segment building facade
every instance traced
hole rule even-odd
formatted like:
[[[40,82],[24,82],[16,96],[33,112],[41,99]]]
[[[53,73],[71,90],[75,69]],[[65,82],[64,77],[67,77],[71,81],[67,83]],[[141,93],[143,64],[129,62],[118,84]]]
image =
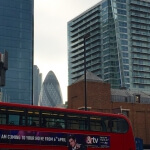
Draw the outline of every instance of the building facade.
[[[42,84],[42,74],[41,74],[39,69],[38,66],[34,65],[33,68],[33,105],[38,105],[39,98]]]
[[[34,0],[0,0],[0,52],[4,53],[4,50],[7,50],[8,54],[8,69],[6,73],[6,83],[4,87],[1,87],[1,91],[3,96],[2,100],[8,102],[21,103],[32,104],[33,86],[32,88],[33,80],[33,41],[34,39],[33,34],[34,26],[33,28],[34,14]]]
[[[146,0],[103,0],[81,14],[68,22],[68,71],[69,85],[73,83],[84,73],[84,69],[90,71],[98,76],[104,80],[104,82],[110,83],[112,88],[116,89],[121,87],[125,87],[129,89],[148,91],[150,90],[150,28],[150,1]],[[87,33],[90,36],[86,37]],[[84,62],[86,64],[84,67]]]
[[[38,104],[40,106],[44,106],[59,107],[59,106],[61,107],[63,103],[62,95],[60,86],[58,81],[53,71],[49,71],[42,85],[41,92],[40,91],[40,96]]]

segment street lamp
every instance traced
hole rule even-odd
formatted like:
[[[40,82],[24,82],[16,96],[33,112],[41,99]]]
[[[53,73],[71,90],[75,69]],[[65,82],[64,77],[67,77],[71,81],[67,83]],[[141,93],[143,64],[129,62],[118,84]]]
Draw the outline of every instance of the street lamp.
[[[86,92],[87,94],[86,89],[86,39],[90,37],[90,36],[89,32],[88,34],[85,34],[83,38],[84,40],[84,97],[85,107],[85,111],[87,111],[87,96]]]

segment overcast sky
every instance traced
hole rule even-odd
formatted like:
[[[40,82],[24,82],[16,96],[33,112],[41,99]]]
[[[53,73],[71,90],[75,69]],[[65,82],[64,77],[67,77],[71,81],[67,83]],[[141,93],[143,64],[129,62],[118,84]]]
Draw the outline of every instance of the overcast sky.
[[[67,22],[94,5],[102,0],[34,0],[34,65],[38,66],[43,76],[43,81],[49,71],[53,71],[55,74],[59,82],[61,89],[63,98],[63,102],[67,101],[67,97],[68,75],[68,64],[67,43]]]

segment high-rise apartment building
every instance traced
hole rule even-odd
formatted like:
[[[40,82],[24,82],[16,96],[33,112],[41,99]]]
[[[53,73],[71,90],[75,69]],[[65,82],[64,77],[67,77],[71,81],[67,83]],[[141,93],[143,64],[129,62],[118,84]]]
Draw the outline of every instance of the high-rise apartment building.
[[[38,105],[39,98],[42,85],[42,74],[41,74],[39,69],[37,65],[34,65],[33,68],[33,105]]]
[[[116,88],[125,87],[130,89],[146,91],[150,90],[150,0],[103,0],[81,14],[68,22],[68,59],[69,85],[78,79],[84,72],[84,57],[86,60],[86,70],[90,71],[102,78],[104,82],[110,83],[112,88]],[[88,34],[88,37],[84,36]]]
[[[4,52],[5,49],[8,53],[8,69],[6,73],[6,82],[5,86],[1,88],[2,93],[3,97],[3,101],[5,101],[17,103],[21,103],[32,104],[33,86],[32,88],[33,80],[33,38],[34,40],[33,34],[34,8],[34,0],[0,0],[0,52]]]

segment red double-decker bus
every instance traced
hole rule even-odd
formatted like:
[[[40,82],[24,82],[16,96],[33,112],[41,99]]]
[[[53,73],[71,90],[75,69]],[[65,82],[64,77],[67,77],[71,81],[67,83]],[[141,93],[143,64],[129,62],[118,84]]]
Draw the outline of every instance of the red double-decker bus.
[[[129,120],[123,115],[119,114],[113,114],[97,112],[76,110],[72,110],[60,108],[55,108],[39,106],[24,105],[20,104],[5,103],[1,102],[0,105],[0,149],[3,150],[51,150],[135,150],[135,145],[134,138],[131,125]]]

